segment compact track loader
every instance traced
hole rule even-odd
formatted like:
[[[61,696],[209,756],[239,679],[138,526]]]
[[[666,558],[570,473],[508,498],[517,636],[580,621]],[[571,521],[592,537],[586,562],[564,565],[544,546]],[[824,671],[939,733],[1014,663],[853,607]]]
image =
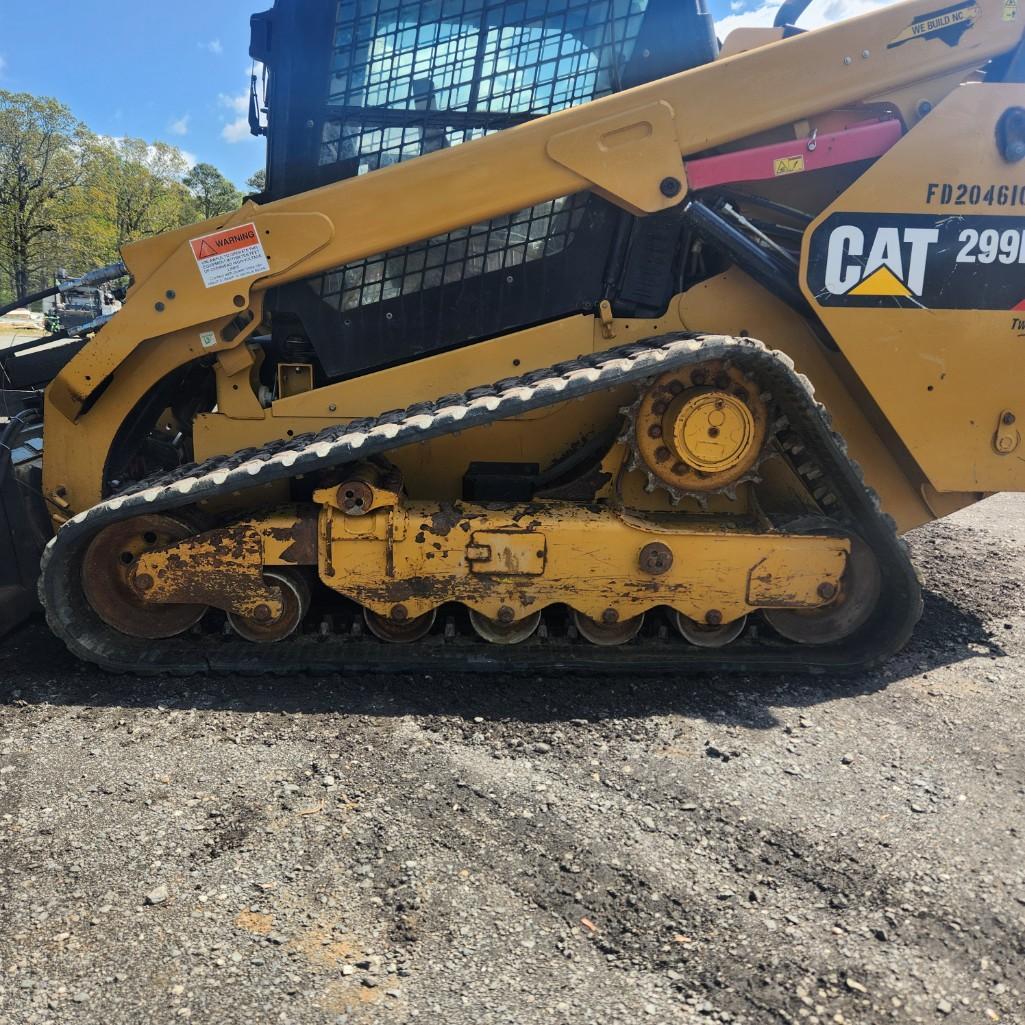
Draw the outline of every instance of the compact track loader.
[[[126,247],[121,267],[93,277],[131,276],[125,307],[82,340],[7,352],[2,482],[7,620],[26,614],[36,584],[51,627],[77,655],[113,670],[153,672],[369,669],[848,670],[879,662],[906,642],[920,613],[920,587],[899,534],[1000,490],[1025,490],[1025,19],[1014,0],[913,0],[813,32],[795,26],[807,0],[786,0],[774,28],[737,30],[720,46],[700,0],[280,0],[253,20],[251,55],[268,70],[252,92],[251,127],[268,138],[267,190],[235,213]]]

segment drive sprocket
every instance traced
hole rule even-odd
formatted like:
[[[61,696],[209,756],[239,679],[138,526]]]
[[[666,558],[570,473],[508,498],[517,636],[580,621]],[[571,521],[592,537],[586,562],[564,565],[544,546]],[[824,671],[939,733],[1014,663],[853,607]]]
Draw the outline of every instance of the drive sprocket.
[[[688,495],[704,496],[724,492],[732,498],[739,483],[758,479],[755,470],[764,457],[770,433],[769,397],[747,373],[727,360],[710,360],[693,367],[678,368],[647,382],[632,405],[622,410],[626,425],[621,439],[631,445],[630,469],[639,469],[647,475],[646,490],[664,489],[676,503]]]

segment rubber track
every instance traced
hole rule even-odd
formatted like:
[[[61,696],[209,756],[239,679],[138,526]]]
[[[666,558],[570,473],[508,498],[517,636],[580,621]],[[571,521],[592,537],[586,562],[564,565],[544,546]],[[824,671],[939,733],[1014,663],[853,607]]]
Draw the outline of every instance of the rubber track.
[[[832,428],[825,410],[815,402],[809,381],[795,372],[790,358],[749,338],[676,334],[661,336],[396,411],[187,466],[133,486],[67,521],[49,543],[42,560],[39,592],[51,628],[77,656],[112,671],[142,674],[214,672],[272,673],[358,671],[420,672],[429,671],[545,672],[573,670],[654,673],[712,669],[748,671],[854,671],[880,662],[905,644],[922,610],[919,584],[905,547]],[[757,378],[771,394],[775,416],[784,415],[789,433],[803,441],[802,466],[814,466],[817,487],[826,482],[834,501],[828,515],[861,534],[876,553],[883,575],[883,592],[877,612],[855,636],[837,645],[809,647],[776,640],[769,629],[751,630],[727,649],[696,649],[678,637],[641,636],[627,645],[608,649],[565,638],[535,638],[516,646],[493,646],[475,638],[431,636],[414,645],[389,645],[367,637],[299,635],[274,645],[258,645],[214,633],[152,642],[129,638],[103,624],[88,606],[80,587],[81,559],[90,540],[102,528],[137,515],[180,510],[216,496],[241,493],[273,482],[334,467],[403,446],[488,423],[711,359],[727,359]]]

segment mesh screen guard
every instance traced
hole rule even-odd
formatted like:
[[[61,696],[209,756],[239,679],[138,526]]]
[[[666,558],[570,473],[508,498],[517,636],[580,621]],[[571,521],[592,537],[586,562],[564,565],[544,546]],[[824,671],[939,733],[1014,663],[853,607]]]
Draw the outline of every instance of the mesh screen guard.
[[[622,70],[632,55],[647,0],[529,0],[517,3],[490,3],[483,0],[430,0],[414,3],[397,0],[342,0],[337,5],[327,104],[319,151],[320,165],[337,165],[340,178],[356,175],[470,140],[523,121],[620,89]],[[321,299],[342,312],[561,253],[572,241],[589,196],[579,193],[354,263],[322,277],[318,289]]]

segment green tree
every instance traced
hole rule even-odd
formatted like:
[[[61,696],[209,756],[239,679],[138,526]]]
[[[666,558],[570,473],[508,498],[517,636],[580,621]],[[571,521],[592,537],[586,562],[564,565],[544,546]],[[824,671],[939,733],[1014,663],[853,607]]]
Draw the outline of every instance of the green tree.
[[[237,208],[241,201],[240,193],[209,163],[191,169],[181,150],[165,143],[129,138],[115,139],[93,135],[57,100],[0,91],[0,302],[9,301],[50,283],[59,267],[75,275],[116,260],[123,245]]]
[[[206,163],[198,163],[183,177],[183,183],[196,200],[203,217],[208,219],[235,210],[241,205],[242,196],[238,189],[213,165]]]
[[[182,179],[188,168],[187,160],[176,147],[160,142],[150,143],[137,139],[125,138],[117,140],[104,140],[95,152],[96,187],[107,204],[107,216],[113,228],[116,248],[144,237],[174,229],[197,219],[202,215]]]
[[[254,193],[262,193],[266,188],[266,173],[265,169],[259,169],[250,176],[245,185]]]
[[[39,286],[52,274],[52,252],[60,231],[60,204],[82,181],[88,133],[64,105],[53,99],[0,90],[0,273],[7,287],[3,290],[18,299]]]

